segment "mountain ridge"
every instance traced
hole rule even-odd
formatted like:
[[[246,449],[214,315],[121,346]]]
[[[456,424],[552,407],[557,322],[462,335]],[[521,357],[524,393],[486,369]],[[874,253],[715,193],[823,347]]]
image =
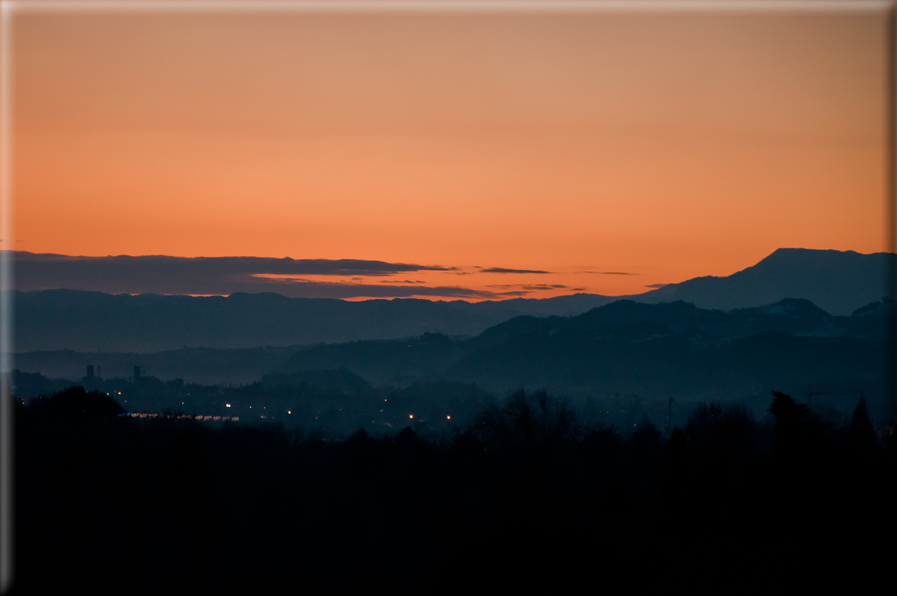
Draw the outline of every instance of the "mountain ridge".
[[[377,299],[354,302],[331,298],[292,298],[271,292],[256,293],[236,292],[227,297],[147,294],[111,294],[95,291],[57,289],[28,292],[13,290],[16,310],[16,352],[59,349],[145,353],[187,347],[233,348],[264,346],[289,346],[376,339],[396,339],[431,332],[473,337],[498,324],[519,317],[576,316],[620,300],[644,304],[684,302],[699,308],[725,311],[763,306],[788,298],[809,300],[827,313],[844,316],[882,299],[886,290],[884,282],[888,253],[865,255],[857,252],[785,248],[777,250],[756,264],[726,277],[698,277],[641,294],[615,297],[592,294],[580,294],[543,299],[467,302],[463,300],[435,301],[411,298]]]
[[[847,315],[864,305],[881,300],[887,294],[886,273],[889,258],[894,259],[895,255],[885,252],[864,254],[853,251],[822,250],[797,248],[779,248],[756,264],[724,277],[706,276],[694,278],[631,297],[639,301],[655,303],[683,300],[705,308],[728,310],[769,304],[785,298],[806,298],[827,312],[836,315]]]
[[[619,301],[573,317],[516,317],[488,329],[472,339],[427,333],[405,339],[357,341],[277,348],[183,349],[148,354],[68,351],[23,353],[17,356],[16,367],[27,373],[40,372],[51,377],[79,379],[88,365],[102,366],[104,378],[127,378],[135,364],[141,367],[144,376],[204,383],[252,383],[262,379],[275,384],[307,383],[320,370],[343,371],[345,387],[359,385],[356,375],[372,386],[407,386],[414,383],[471,383],[498,394],[522,386],[595,394],[632,393],[656,396],[667,389],[680,396],[700,397],[706,393],[733,391],[740,395],[757,394],[771,387],[848,386],[880,399],[886,322],[895,305],[882,303],[858,310],[850,317],[829,315],[807,300],[788,299],[762,307],[724,311],[702,309],[683,302],[652,304]]]

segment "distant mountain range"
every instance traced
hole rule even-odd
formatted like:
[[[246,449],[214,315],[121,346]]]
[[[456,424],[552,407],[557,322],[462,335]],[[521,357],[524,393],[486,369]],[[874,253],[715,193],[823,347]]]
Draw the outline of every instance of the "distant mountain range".
[[[296,352],[280,369],[285,372],[345,368],[376,384],[417,380],[445,380],[481,384],[493,390],[510,390],[516,386],[545,387],[555,390],[626,391],[650,394],[668,390],[690,395],[703,391],[760,391],[765,383],[787,385],[850,379],[854,385],[868,385],[868,380],[883,378],[885,325],[890,310],[886,303],[874,303],[848,317],[833,317],[807,300],[788,299],[763,307],[723,311],[702,309],[684,302],[649,305],[623,299],[574,317],[517,317],[489,329],[469,340],[453,340],[442,335],[429,334],[403,341],[356,342],[309,347]]]
[[[226,297],[167,296],[152,294],[131,295],[58,289],[28,292],[15,291],[15,343],[17,352],[66,349],[82,352],[124,352],[145,353],[186,348],[245,348],[267,346],[288,346],[412,337],[431,331],[451,336],[475,337],[487,329],[523,315],[538,317],[578,315],[622,299],[651,304],[683,301],[705,309],[728,310],[763,306],[787,299],[810,300],[827,315],[845,315],[881,299],[887,292],[884,284],[888,253],[864,255],[850,251],[779,249],[756,265],[726,277],[700,277],[638,295],[619,297],[583,294],[545,299],[518,299],[472,303],[459,300],[447,302],[412,299],[374,300],[355,302],[332,299],[291,298],[269,293],[256,294],[236,293]]]
[[[770,389],[806,395],[807,387],[847,392],[836,399],[856,399],[861,390],[878,411],[884,402],[886,323],[894,313],[893,302],[875,302],[847,316],[834,317],[807,300],[787,299],[761,307],[725,311],[705,309],[681,301],[651,305],[623,299],[572,317],[517,316],[468,339],[428,333],[405,339],[356,341],[287,348],[183,349],[149,354],[59,351],[21,353],[15,364],[24,373],[42,372],[44,376],[19,377],[22,391],[45,391],[53,384],[44,377],[80,379],[88,364],[102,367],[103,378],[126,377],[134,365],[158,379],[217,384],[262,382],[267,386],[300,384],[357,394],[367,386],[399,388],[449,386],[477,387],[499,395],[523,387],[530,389],[544,388],[555,394],[581,396],[639,395],[652,401],[671,395],[687,400],[719,400],[757,397],[767,405]]]

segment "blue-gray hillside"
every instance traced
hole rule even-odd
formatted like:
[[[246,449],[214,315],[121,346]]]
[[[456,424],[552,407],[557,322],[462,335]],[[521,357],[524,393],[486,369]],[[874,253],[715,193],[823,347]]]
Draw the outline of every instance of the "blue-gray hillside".
[[[877,404],[883,398],[885,323],[893,307],[883,303],[872,304],[848,317],[833,317],[807,300],[787,299],[767,306],[729,311],[702,309],[684,302],[653,305],[621,300],[574,317],[517,317],[498,325],[469,340],[456,340],[433,334],[399,342],[364,342],[310,347],[299,350],[282,368],[288,371],[343,367],[376,384],[418,380],[475,383],[498,393],[522,387],[598,395],[633,393],[655,398],[670,394],[682,397],[712,399],[757,395],[778,386],[802,392],[809,386],[865,392]]]
[[[820,250],[781,248],[755,265],[726,277],[701,277],[666,286],[633,298],[643,302],[655,303],[682,300],[704,308],[727,310],[771,304],[785,298],[805,298],[833,315],[848,315],[861,306],[881,300],[887,294],[885,285],[887,260],[895,257],[886,253],[862,254],[852,251]]]
[[[152,294],[120,295],[70,290],[15,292],[15,344],[18,352],[69,349],[81,351],[128,352],[144,353],[188,347],[239,348],[294,345],[408,337],[429,331],[468,336],[522,313],[521,309],[499,303],[473,304],[461,301],[445,302],[405,299],[350,302],[334,299],[289,298],[276,294],[233,294],[228,297],[165,296]]]
[[[59,351],[22,353],[15,364],[24,373],[40,373],[51,378],[80,379],[88,364],[102,368],[104,378],[126,377],[134,365],[158,379],[210,384],[251,383],[263,378],[263,385],[320,385],[319,371],[342,371],[334,384],[356,394],[365,382],[374,387],[451,384],[473,385],[499,395],[522,387],[583,396],[639,395],[647,399],[665,399],[669,394],[684,399],[737,399],[766,394],[774,388],[805,394],[809,384],[814,390],[863,392],[877,410],[884,400],[886,325],[894,310],[893,303],[875,302],[847,316],[832,316],[807,300],[787,299],[766,306],[728,311],[703,309],[682,301],[652,305],[624,299],[572,317],[514,317],[468,339],[432,333],[396,340],[368,340],[284,348],[190,349],[163,351],[150,354]]]
[[[587,294],[541,299],[519,299],[473,303],[457,300],[448,302],[413,299],[374,300],[355,302],[317,298],[291,298],[271,293],[235,293],[227,297],[200,297],[148,294],[134,295],[57,289],[28,292],[15,291],[16,351],[61,350],[146,353],[187,347],[228,349],[267,346],[290,346],[368,340],[392,340],[435,331],[449,336],[472,337],[522,314],[534,317],[574,316],[613,302],[618,298]],[[807,299],[829,314],[844,315],[883,298],[886,253],[863,255],[855,252],[780,249],[754,266],[727,277],[702,277],[626,298],[646,304],[684,301],[705,309],[728,310],[757,307],[789,299]],[[591,316],[604,317],[628,316],[626,308],[618,306],[614,310]],[[685,324],[690,316],[683,310],[678,324]]]

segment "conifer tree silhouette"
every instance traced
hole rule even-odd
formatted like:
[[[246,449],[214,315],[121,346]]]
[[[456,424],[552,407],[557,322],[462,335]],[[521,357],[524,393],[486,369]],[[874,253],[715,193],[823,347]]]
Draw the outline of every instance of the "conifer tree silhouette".
[[[869,416],[866,404],[865,396],[861,395],[860,399],[853,413],[850,425],[847,433],[848,443],[852,451],[857,455],[869,457],[874,454],[877,450],[879,446],[872,422]]]

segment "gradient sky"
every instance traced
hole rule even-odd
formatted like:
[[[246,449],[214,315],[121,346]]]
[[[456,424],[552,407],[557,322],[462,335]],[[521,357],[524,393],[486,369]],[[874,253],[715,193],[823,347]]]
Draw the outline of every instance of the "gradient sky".
[[[381,279],[303,275],[304,281],[451,286],[544,297],[577,291],[621,296],[702,275],[730,275],[782,247],[885,251],[883,14],[402,14],[18,13],[14,21],[14,203],[16,250],[73,255],[249,256],[303,259],[360,259],[444,267]],[[490,267],[548,273],[483,272]]]

